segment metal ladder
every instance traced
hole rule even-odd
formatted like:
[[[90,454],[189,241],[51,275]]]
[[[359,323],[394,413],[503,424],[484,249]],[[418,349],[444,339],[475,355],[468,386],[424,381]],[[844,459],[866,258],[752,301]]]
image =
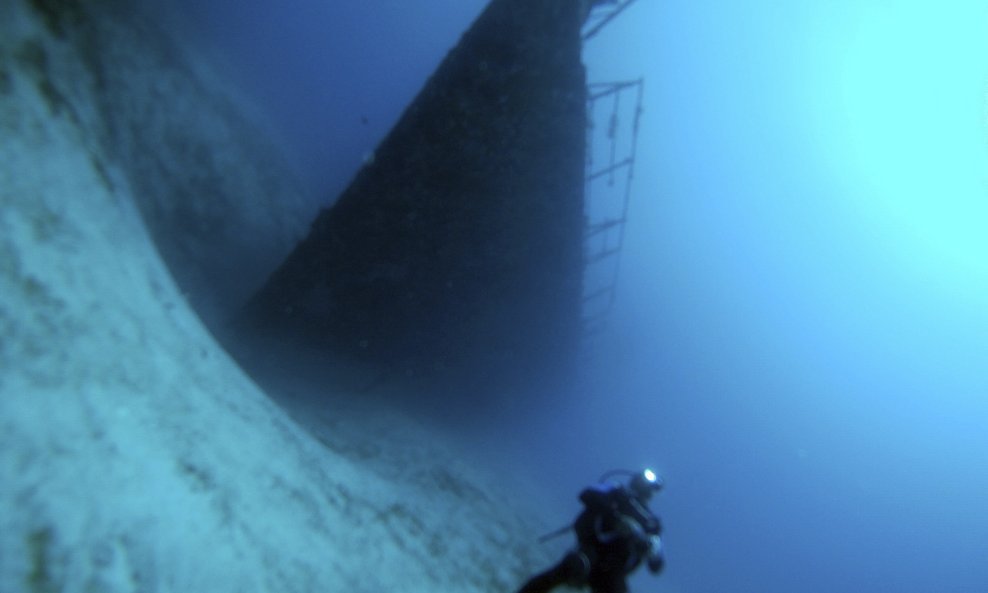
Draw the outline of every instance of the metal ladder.
[[[590,337],[602,330],[615,300],[625,228],[627,222],[643,99],[644,80],[589,84],[587,98],[587,152],[585,186],[584,274],[583,299],[583,336]],[[601,130],[596,123],[601,110],[606,118],[606,129]]]

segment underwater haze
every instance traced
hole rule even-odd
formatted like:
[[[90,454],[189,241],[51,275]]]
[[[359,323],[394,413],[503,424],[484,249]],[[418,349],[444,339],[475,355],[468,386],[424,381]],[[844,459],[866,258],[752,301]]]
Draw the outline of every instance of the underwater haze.
[[[543,513],[563,526],[578,509],[576,492],[609,468],[653,465],[666,476],[667,489],[653,504],[666,526],[667,569],[659,578],[641,574],[631,582],[636,593],[821,592],[982,593],[988,590],[988,69],[988,4],[983,0],[641,0],[585,46],[591,82],[645,77],[644,111],[617,298],[606,331],[590,342],[579,390],[545,395],[537,405],[518,405],[471,434],[484,444],[495,443],[502,464],[539,477],[558,502]],[[185,0],[156,8],[188,24],[190,33],[224,59],[281,133],[314,193],[327,203],[340,192],[485,3],[480,0],[238,2]]]
[[[597,346],[608,357],[577,425],[610,453],[603,464],[632,463],[657,454],[669,475],[668,494],[660,505],[668,527],[669,581],[682,591],[968,591],[988,591],[988,225],[988,4],[982,1],[640,2],[584,51],[593,75],[618,78],[645,73],[646,108],[612,341]]]

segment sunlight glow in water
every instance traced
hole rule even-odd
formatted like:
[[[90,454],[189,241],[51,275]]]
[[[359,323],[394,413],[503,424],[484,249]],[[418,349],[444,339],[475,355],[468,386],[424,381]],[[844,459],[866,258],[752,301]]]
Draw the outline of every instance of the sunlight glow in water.
[[[988,46],[985,31],[988,26],[988,9],[973,3],[946,2],[907,7],[876,6],[865,12],[843,53],[840,95],[845,122],[841,128],[857,181],[859,195],[854,196],[886,236],[880,238],[896,251],[903,264],[919,274],[966,286],[967,291],[983,292],[988,286],[988,157],[988,98]]]

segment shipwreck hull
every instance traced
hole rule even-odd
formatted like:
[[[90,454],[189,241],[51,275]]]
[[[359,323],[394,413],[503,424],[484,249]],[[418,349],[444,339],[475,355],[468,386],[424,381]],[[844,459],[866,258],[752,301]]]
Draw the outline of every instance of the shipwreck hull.
[[[316,218],[309,233],[250,302],[243,319],[254,326],[296,336],[309,343],[401,371],[405,376],[430,377],[444,383],[515,382],[569,364],[579,339],[581,286],[586,113],[586,80],[581,58],[580,29],[586,10],[573,0],[494,0],[463,36],[343,194]]]

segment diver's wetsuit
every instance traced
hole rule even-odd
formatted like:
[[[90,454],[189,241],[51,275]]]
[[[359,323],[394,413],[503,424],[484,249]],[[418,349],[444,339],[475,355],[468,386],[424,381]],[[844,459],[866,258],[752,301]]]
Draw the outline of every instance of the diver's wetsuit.
[[[658,537],[662,531],[660,521],[643,503],[625,488],[609,484],[587,488],[579,496],[585,508],[574,524],[579,548],[570,552],[556,565],[532,578],[520,589],[518,593],[545,593],[562,584],[577,585],[589,585],[593,593],[627,593],[625,578],[648,556],[650,560],[649,567],[655,574],[662,569],[662,554]]]

